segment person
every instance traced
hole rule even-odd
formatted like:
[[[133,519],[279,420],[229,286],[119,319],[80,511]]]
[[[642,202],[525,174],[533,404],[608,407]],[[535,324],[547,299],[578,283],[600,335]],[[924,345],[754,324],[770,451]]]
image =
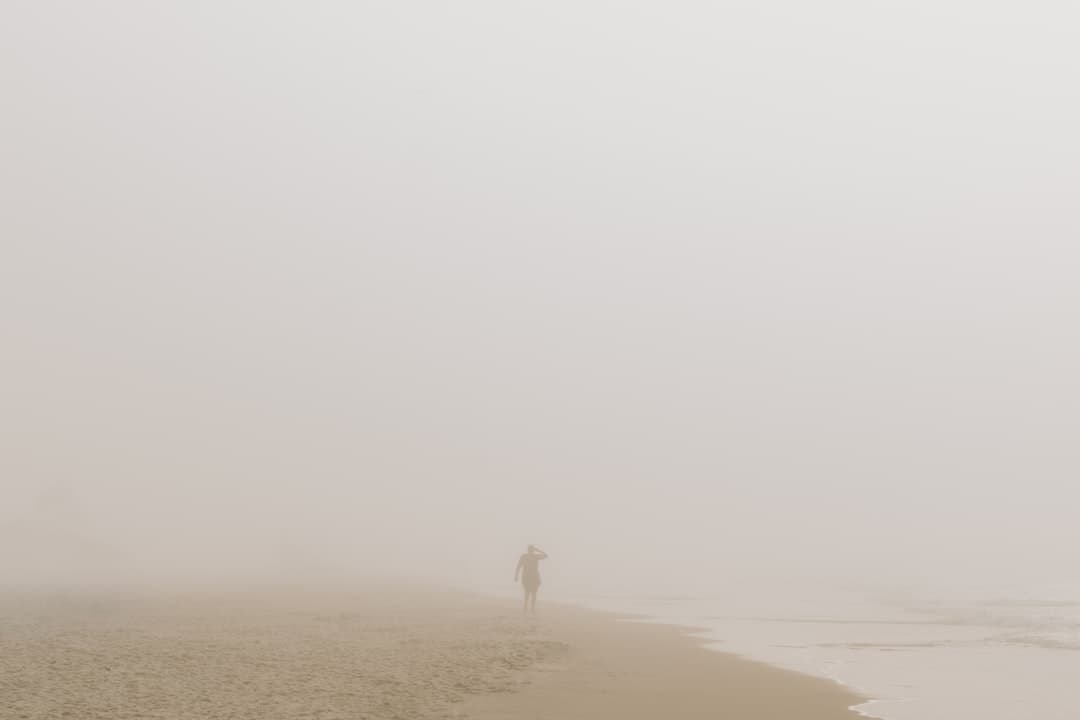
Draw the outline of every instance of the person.
[[[521,556],[516,569],[514,579],[516,583],[520,576],[524,592],[524,601],[523,612],[529,612],[530,608],[535,615],[536,596],[541,582],[539,570],[539,561],[549,558],[547,554],[533,545],[528,545],[526,553]]]

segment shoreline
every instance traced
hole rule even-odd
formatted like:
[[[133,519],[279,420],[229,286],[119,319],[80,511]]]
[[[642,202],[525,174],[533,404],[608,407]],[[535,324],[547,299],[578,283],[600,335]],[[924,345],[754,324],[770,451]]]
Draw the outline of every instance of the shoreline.
[[[509,696],[489,695],[467,700],[465,717],[481,720],[556,720],[571,720],[611,716],[629,720],[660,717],[705,718],[723,717],[737,710],[740,720],[774,720],[797,717],[806,720],[852,720],[857,717],[870,717],[857,708],[873,701],[835,680],[789,670],[706,646],[709,640],[698,635],[707,629],[662,622],[648,617],[552,604],[544,608],[538,621],[553,638],[567,645],[568,653],[557,668],[528,669],[529,680],[518,693]]]
[[[883,697],[870,690],[835,675],[829,669],[808,667],[805,663],[788,664],[778,658],[756,654],[745,647],[746,637],[740,634],[735,647],[730,646],[732,639],[719,628],[708,623],[709,617],[681,616],[667,612],[659,612],[647,606],[651,603],[627,603],[624,597],[620,596],[613,602],[598,602],[594,599],[566,601],[573,606],[610,615],[637,620],[644,623],[667,626],[681,630],[711,652],[719,653],[751,663],[815,679],[838,688],[853,700],[847,708],[853,716],[878,720],[884,720],[892,715],[882,715],[880,706],[908,701],[892,697]]]
[[[33,720],[65,716],[91,720],[151,716],[167,720],[230,717],[240,720],[298,720],[469,718],[476,720],[568,720],[616,717],[620,720],[737,717],[741,720],[855,720],[854,706],[867,700],[837,683],[708,648],[693,628],[656,622],[647,618],[554,604],[541,605],[539,616],[522,616],[516,601],[438,589],[362,587],[350,588],[121,592],[0,593],[0,634],[7,650],[0,660],[0,691],[18,719]]]

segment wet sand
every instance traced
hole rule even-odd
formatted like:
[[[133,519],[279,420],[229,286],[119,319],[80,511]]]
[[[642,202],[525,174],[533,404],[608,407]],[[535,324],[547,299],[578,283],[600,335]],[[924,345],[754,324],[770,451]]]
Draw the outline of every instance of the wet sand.
[[[565,642],[568,649],[555,666],[542,666],[527,672],[530,681],[515,695],[477,697],[468,704],[469,717],[479,720],[569,720],[607,718],[626,720],[669,718],[703,719],[734,718],[741,720],[853,720],[860,716],[849,707],[864,701],[837,684],[706,649],[682,627],[618,620],[608,616],[567,609],[548,610],[542,624],[550,635]]]
[[[832,684],[705,650],[677,628],[615,621],[611,616],[576,609],[547,607],[539,618],[523,618],[514,602],[458,594],[395,588],[323,591],[265,588],[245,591],[0,593],[0,703],[4,719],[93,720],[231,718],[242,720],[314,719],[329,720],[440,718],[636,718],[677,717],[802,718],[806,720],[850,720],[856,715],[845,709],[858,700]]]

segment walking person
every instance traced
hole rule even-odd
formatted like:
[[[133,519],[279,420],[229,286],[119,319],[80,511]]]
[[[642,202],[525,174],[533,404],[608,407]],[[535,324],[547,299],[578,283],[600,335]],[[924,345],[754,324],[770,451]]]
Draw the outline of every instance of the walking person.
[[[524,592],[524,601],[523,612],[532,611],[535,615],[536,596],[541,583],[539,568],[539,561],[549,558],[547,554],[533,545],[528,545],[526,553],[520,557],[515,573],[515,583],[520,577]]]

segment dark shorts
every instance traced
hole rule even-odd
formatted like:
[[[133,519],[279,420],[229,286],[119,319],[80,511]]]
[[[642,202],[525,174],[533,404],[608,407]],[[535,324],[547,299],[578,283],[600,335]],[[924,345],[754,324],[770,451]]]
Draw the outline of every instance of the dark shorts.
[[[541,583],[539,577],[526,577],[522,579],[522,584],[526,592],[536,592],[539,588]]]

